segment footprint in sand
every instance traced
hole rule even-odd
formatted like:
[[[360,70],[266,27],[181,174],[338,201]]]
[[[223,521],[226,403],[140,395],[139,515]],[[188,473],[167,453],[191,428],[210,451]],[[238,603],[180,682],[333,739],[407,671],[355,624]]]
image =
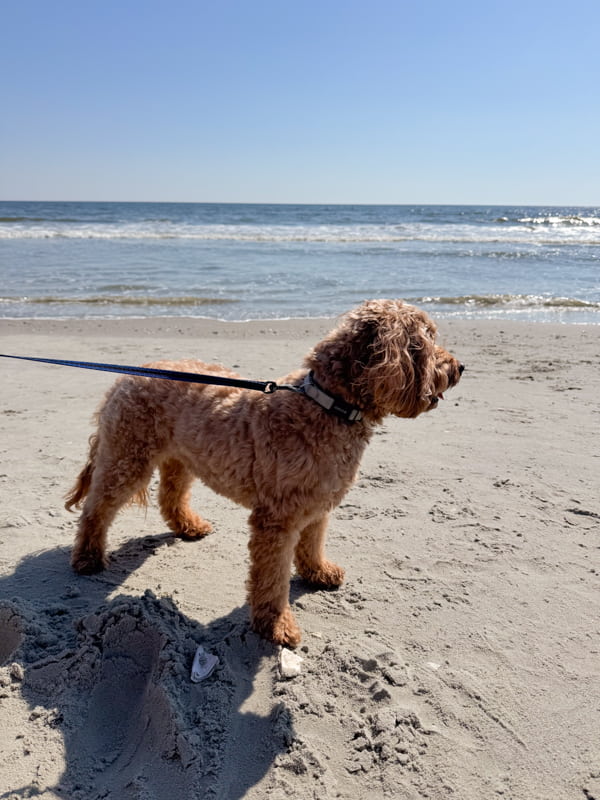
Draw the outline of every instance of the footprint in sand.
[[[20,645],[22,640],[22,634],[20,624],[20,618],[16,611],[9,606],[0,607],[0,666],[8,662]]]

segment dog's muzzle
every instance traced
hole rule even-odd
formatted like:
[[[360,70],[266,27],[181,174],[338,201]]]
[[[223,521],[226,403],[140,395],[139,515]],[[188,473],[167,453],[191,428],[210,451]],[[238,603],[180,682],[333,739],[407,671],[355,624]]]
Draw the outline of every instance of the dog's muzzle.
[[[448,386],[448,390],[457,384],[465,369],[465,367],[462,363],[458,363],[458,375],[455,380],[449,379]],[[444,399],[444,396],[442,392],[439,392],[438,394],[431,397],[430,400],[430,408],[434,408],[438,405],[439,401]]]

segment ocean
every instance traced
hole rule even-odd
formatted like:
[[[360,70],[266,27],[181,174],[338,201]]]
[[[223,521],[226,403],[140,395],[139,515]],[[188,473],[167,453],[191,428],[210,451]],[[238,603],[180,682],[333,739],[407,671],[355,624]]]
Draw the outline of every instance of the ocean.
[[[371,297],[398,297],[421,306],[437,318],[485,318],[600,324],[600,208],[562,207],[315,205],[178,203],[0,202],[0,316],[7,318],[104,318],[162,316],[198,316],[231,320],[333,316]]]

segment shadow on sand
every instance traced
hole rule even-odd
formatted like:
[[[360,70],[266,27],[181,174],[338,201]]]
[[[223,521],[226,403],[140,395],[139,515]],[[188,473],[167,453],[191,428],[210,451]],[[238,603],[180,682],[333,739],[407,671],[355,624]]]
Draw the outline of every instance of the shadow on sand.
[[[99,576],[79,577],[70,570],[68,549],[60,547],[23,558],[12,574],[0,580],[0,607],[0,665],[11,665],[12,691],[20,691],[35,716],[36,724],[59,730],[64,740],[66,767],[56,786],[41,786],[39,781],[1,793],[0,798],[34,796],[44,789],[66,799],[171,800],[175,797],[241,798],[264,777],[278,754],[286,750],[293,737],[291,715],[283,703],[276,703],[271,695],[278,650],[249,631],[247,609],[241,607],[205,626],[183,615],[171,600],[146,592],[143,596],[113,595],[124,580],[158,549],[173,542],[168,534],[127,541],[114,555],[110,567]],[[190,681],[190,666],[198,643],[219,657],[219,664],[211,676],[197,685]],[[56,586],[64,587],[63,595],[56,597]],[[296,584],[295,595],[303,593]]]

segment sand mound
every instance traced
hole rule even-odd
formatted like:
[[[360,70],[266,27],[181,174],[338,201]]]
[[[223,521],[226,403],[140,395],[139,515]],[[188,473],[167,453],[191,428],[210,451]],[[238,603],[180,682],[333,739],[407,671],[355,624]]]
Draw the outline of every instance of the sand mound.
[[[136,800],[156,800],[196,796],[243,796],[244,789],[262,776],[284,744],[288,721],[274,710],[266,717],[240,709],[253,686],[247,675],[259,673],[264,654],[273,655],[272,648],[245,632],[245,626],[226,622],[212,628],[213,641],[200,626],[181,615],[170,600],[146,592],[140,599],[121,596],[76,623],[77,637],[75,647],[47,657],[47,647],[38,643],[53,626],[12,603],[0,606],[3,662],[15,658],[25,665],[23,670],[16,661],[2,669],[2,684],[19,686],[38,726],[55,729],[59,724],[64,737],[66,770],[53,790],[60,796],[74,798],[106,797]],[[188,677],[196,646],[200,643],[220,657],[220,665],[206,682],[195,686]],[[238,747],[250,737],[256,748]]]

